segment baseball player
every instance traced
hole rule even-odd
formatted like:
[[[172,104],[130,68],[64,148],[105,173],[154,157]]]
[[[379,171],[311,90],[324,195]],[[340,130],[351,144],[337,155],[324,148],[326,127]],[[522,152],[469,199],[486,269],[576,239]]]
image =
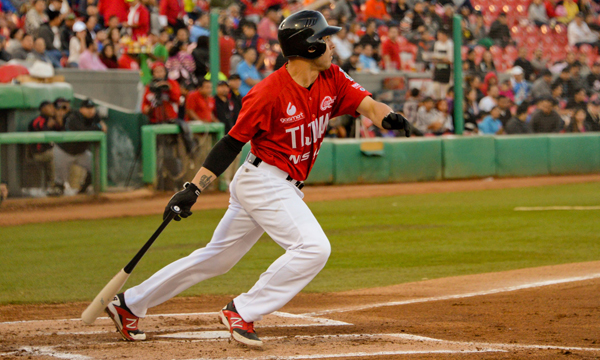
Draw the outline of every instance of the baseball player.
[[[318,155],[329,119],[345,114],[366,116],[382,129],[410,129],[408,121],[385,104],[373,100],[368,92],[337,66],[331,63],[334,46],[329,37],[341,29],[329,25],[320,12],[305,10],[291,15],[280,24],[278,36],[283,53],[289,60],[287,64],[253,87],[245,97],[238,121],[228,134],[215,145],[195,177],[170,199],[165,214],[176,204],[183,210],[176,220],[192,215],[191,208],[203,190],[225,170],[240,152],[245,143],[251,141],[251,152],[230,183],[230,204],[207,246],[168,265],[139,285],[117,295],[106,309],[124,339],[132,341],[145,340],[146,335],[138,329],[138,320],[146,315],[147,309],[162,303],[201,281],[226,273],[241,259],[265,232],[286,251],[260,277],[257,283],[247,292],[236,297],[220,311],[219,318],[237,342],[252,346],[263,346],[254,329],[254,322],[284,306],[314,278],[325,265],[331,250],[328,238],[304,201],[301,190]]]

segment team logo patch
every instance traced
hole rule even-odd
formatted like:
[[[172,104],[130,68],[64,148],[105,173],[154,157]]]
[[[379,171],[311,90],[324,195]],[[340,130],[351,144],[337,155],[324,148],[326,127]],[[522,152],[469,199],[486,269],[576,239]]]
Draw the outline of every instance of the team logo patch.
[[[325,96],[322,101],[320,105],[321,112],[322,111],[326,111],[326,110],[331,108],[336,98],[337,97],[332,98],[329,96]]]
[[[290,116],[291,116],[295,115],[296,111],[296,107],[295,106],[290,103],[292,102],[288,103],[287,111],[287,115]]]

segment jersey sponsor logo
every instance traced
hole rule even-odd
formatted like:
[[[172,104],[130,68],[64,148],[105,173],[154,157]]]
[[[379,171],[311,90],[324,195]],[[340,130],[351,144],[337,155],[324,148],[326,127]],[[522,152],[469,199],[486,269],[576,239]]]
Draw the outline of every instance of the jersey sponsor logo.
[[[285,124],[287,123],[291,123],[304,119],[305,117],[303,112],[302,112],[298,114],[287,118],[281,118],[280,121]]]
[[[290,103],[292,102],[288,103],[287,111],[286,111],[288,116],[293,116],[296,112],[296,108],[295,106]]]
[[[332,97],[329,96],[325,96],[322,101],[320,105],[321,112],[322,111],[326,111],[326,110],[331,108],[334,102],[337,97],[330,98]]]
[[[360,84],[356,83],[355,82],[352,86],[352,87],[361,91],[365,91],[365,89],[363,87],[362,88]]]
[[[301,124],[295,127],[286,129],[286,133],[289,133],[291,137],[291,144],[293,149],[300,148],[313,144],[323,137],[327,129],[330,113],[327,113],[307,124]],[[304,136],[306,132],[308,136]]]

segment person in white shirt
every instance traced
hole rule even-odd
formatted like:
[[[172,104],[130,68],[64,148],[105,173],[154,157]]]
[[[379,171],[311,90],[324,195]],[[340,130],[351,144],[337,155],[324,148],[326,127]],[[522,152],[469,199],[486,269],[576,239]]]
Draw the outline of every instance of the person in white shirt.
[[[446,97],[446,94],[450,84],[453,59],[453,42],[450,40],[446,29],[440,29],[438,32],[438,39],[434,44],[432,59],[434,64],[433,81],[433,97],[437,99],[442,99]]]
[[[348,29],[346,26],[342,26],[341,30],[336,34],[331,37],[331,39],[335,46],[335,52],[341,61],[342,62],[347,60],[351,55],[353,51],[353,43],[349,40],[348,36]]]
[[[567,29],[568,39],[569,45],[574,46],[579,46],[583,44],[588,44],[592,45],[597,46],[598,38],[598,34],[592,31],[589,27],[584,21],[584,14],[580,11],[576,16],[574,20],[569,24]]]
[[[479,107],[480,111],[487,113],[489,113],[493,107],[497,106],[497,101],[499,94],[499,89],[497,85],[493,85],[489,87],[488,91],[488,95],[481,99],[479,103]]]

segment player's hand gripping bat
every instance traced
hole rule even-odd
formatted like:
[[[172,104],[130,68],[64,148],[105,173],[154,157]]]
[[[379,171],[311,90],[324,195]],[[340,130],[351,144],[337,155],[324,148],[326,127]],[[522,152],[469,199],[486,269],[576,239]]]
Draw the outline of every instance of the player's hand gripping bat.
[[[104,310],[108,304],[120,290],[127,280],[133,270],[139,261],[145,254],[150,247],[173,218],[181,213],[181,209],[177,206],[173,206],[159,227],[128,264],[115,275],[98,294],[82,314],[82,321],[86,324],[92,324],[95,320]]]

